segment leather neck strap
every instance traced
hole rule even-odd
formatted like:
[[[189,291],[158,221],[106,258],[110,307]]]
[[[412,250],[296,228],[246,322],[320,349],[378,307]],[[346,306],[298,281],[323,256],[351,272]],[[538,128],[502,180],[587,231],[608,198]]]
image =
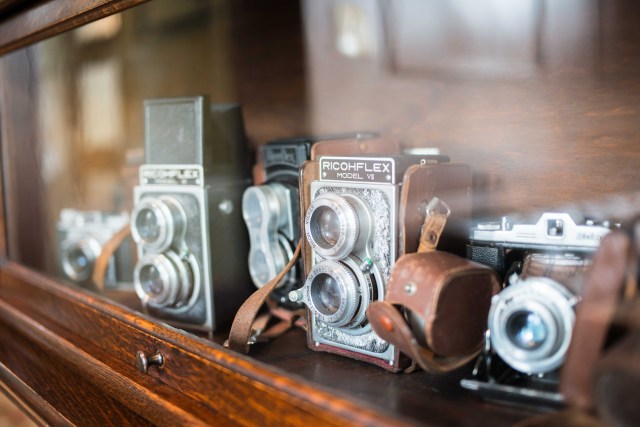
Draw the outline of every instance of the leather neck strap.
[[[568,402],[582,409],[589,409],[593,407],[593,372],[603,350],[608,331],[621,300],[632,295],[636,289],[637,259],[631,240],[625,232],[614,231],[605,236],[594,258],[586,281],[584,293],[577,313],[571,341],[566,360],[562,368],[560,380],[560,389]]]
[[[234,350],[245,354],[249,352],[249,346],[256,341],[256,335],[259,334],[264,338],[271,338],[279,335],[290,328],[295,322],[296,317],[294,314],[288,321],[284,320],[269,330],[263,331],[271,316],[266,317],[258,317],[258,312],[265,303],[269,295],[296,263],[300,254],[302,244],[300,241],[290,261],[281,272],[264,286],[256,291],[245,301],[236,314],[230,332],[229,338],[225,345]]]
[[[98,292],[104,292],[104,285],[105,275],[109,264],[113,256],[125,239],[130,236],[131,233],[129,224],[127,224],[111,237],[111,239],[104,244],[101,252],[94,264],[94,267],[92,275],[92,282]]]

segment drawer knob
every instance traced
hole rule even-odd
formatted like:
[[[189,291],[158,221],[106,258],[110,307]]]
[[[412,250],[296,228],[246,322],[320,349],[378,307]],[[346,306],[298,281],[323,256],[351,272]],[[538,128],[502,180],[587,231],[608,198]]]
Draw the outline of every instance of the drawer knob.
[[[142,373],[146,374],[148,370],[149,366],[154,366],[162,367],[164,362],[163,355],[159,352],[158,352],[148,358],[144,351],[138,351],[136,355],[136,368]]]

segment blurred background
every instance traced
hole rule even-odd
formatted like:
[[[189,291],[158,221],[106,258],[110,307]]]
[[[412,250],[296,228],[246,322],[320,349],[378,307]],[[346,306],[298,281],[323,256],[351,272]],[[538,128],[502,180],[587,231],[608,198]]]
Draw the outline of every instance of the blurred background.
[[[569,206],[601,215],[626,217],[639,210],[636,194],[640,181],[640,32],[637,28],[640,6],[636,1],[462,0],[323,0],[156,0],[63,34],[0,58],[4,183],[11,258],[40,269],[55,271],[56,226],[61,208],[108,211],[130,210],[138,166],[142,160],[143,129],[142,102],[146,98],[208,94],[213,102],[240,102],[243,106],[246,130],[252,147],[280,137],[371,129],[398,139],[405,147],[435,147],[455,161],[469,163],[474,173],[474,214],[475,218]]]

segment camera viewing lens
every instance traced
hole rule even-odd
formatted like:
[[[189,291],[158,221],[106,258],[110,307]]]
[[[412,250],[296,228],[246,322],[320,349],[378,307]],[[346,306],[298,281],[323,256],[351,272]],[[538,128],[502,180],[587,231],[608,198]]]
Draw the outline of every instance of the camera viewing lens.
[[[340,237],[340,221],[336,213],[328,207],[324,206],[320,206],[315,210],[311,219],[312,229],[312,234],[316,243],[326,249],[328,249],[336,245]]]
[[[164,252],[175,242],[184,235],[186,227],[186,214],[180,202],[174,198],[169,196],[153,197],[148,196],[144,198],[135,205],[132,216],[131,231],[133,240],[137,243],[144,246],[146,250],[156,253]]]
[[[326,193],[318,196],[313,200],[305,216],[305,233],[313,251],[325,258],[334,259],[341,259],[349,255],[354,248],[363,230],[363,237],[369,238],[371,219],[366,205],[356,196],[345,194]]]
[[[335,314],[339,309],[341,302],[341,295],[340,288],[336,280],[331,276],[325,273],[321,273],[316,276],[311,284],[311,296],[316,309],[326,316]]]
[[[538,348],[546,341],[548,333],[547,327],[541,317],[536,313],[529,311],[521,311],[513,314],[507,321],[507,334],[512,343],[518,347],[525,350],[533,350]]]
[[[158,219],[155,213],[150,209],[146,208],[139,211],[135,219],[137,228],[140,236],[144,241],[149,242],[153,242],[157,240],[160,236],[160,226],[158,223]]]
[[[165,284],[157,267],[153,265],[145,265],[140,271],[139,276],[142,287],[146,294],[152,297],[162,294],[165,288]]]

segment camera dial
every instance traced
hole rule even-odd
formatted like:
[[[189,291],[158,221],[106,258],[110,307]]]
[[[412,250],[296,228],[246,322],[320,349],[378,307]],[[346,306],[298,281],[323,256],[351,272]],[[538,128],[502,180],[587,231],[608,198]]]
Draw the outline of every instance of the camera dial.
[[[151,306],[160,307],[180,307],[188,302],[193,292],[194,284],[193,271],[187,260],[180,258],[173,250],[160,254],[147,254],[138,263],[134,271],[134,284],[137,295],[142,301]]]
[[[92,273],[95,261],[102,251],[101,244],[94,238],[88,237],[77,241],[67,242],[63,245],[61,258],[64,273],[72,280],[78,282],[82,282],[89,279]]]
[[[371,219],[366,205],[356,196],[345,194],[325,193],[315,198],[312,202],[305,217],[305,234],[313,250],[322,257],[330,259],[341,259],[353,252],[358,242],[365,242],[369,239],[371,232]]]
[[[513,283],[493,298],[488,321],[492,346],[498,355],[508,364],[516,370],[529,374],[542,374],[557,369],[563,362],[570,343],[575,316],[574,308],[576,297],[564,286],[550,278],[533,276]]]
[[[353,328],[361,326],[366,319],[366,309],[375,296],[377,287],[373,286],[372,275],[362,265],[370,266],[370,263],[360,263],[353,257],[349,257],[341,262],[326,260],[316,265],[309,274],[302,290],[302,300],[317,317],[320,321],[335,327]]]
[[[138,203],[135,207],[132,215],[133,219],[131,229],[133,239],[147,250],[158,253],[167,250],[177,238],[183,236],[186,220],[186,215],[179,202],[170,197],[165,196],[156,198],[152,197],[145,198]]]
[[[286,265],[293,255],[290,243],[284,235],[279,233],[279,229],[288,227],[291,220],[288,191],[283,184],[272,183],[267,185],[249,187],[244,193],[242,203],[243,216],[248,229],[251,242],[251,246],[248,259],[250,276],[257,287],[261,288],[279,273]],[[286,277],[284,281],[295,280],[296,272],[292,269]]]

